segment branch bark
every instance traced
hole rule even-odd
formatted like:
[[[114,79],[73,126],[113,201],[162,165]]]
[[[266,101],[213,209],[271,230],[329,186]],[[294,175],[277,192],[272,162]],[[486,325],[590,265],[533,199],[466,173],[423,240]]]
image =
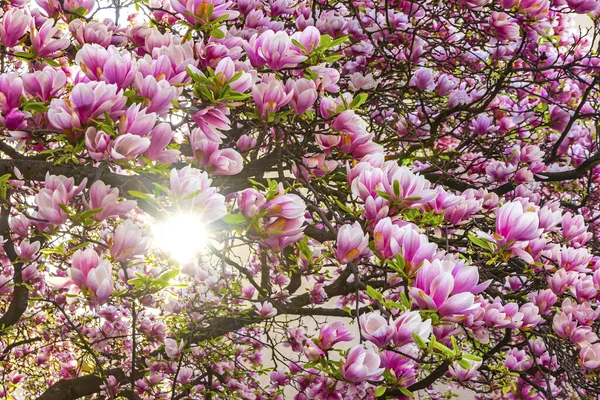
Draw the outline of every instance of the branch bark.
[[[103,383],[103,379],[96,375],[86,375],[77,378],[60,380],[53,385],[37,398],[37,400],[71,400],[94,394],[100,392],[101,388],[100,387]],[[119,383],[127,383],[127,377],[124,371],[120,368],[117,368],[106,371],[106,376],[114,376]]]

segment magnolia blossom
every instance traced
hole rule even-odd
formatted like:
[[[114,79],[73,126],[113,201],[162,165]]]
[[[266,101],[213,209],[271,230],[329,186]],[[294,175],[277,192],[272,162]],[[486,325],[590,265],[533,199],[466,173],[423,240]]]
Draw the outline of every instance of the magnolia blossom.
[[[351,382],[361,382],[367,380],[372,380],[376,381],[381,379],[381,375],[385,369],[380,367],[381,363],[379,355],[373,350],[367,350],[361,345],[357,345],[350,350],[346,358],[340,361],[340,373],[343,378]]]
[[[95,250],[90,248],[83,250],[77,250],[73,256],[70,272],[71,278],[76,285],[83,289],[86,288],[93,301],[99,304],[105,303],[112,293],[113,289],[112,266],[108,260],[104,260],[99,257]]]
[[[93,218],[100,221],[112,216],[116,216],[125,214],[130,211],[136,206],[136,202],[133,200],[118,201],[119,195],[119,189],[110,186],[105,184],[101,181],[96,181],[89,190],[89,202],[84,199],[84,203],[88,209],[101,209],[99,213],[94,214]]]
[[[364,234],[359,222],[356,222],[352,225],[344,225],[338,230],[337,244],[336,257],[342,264],[346,264],[355,260],[364,255],[366,250],[368,250],[368,246],[369,238],[368,234]]]
[[[394,333],[393,326],[389,325],[387,320],[382,316],[376,313],[367,313],[369,314],[364,314],[359,317],[359,323],[361,328],[361,332],[364,338],[381,348],[386,346],[391,339]]]

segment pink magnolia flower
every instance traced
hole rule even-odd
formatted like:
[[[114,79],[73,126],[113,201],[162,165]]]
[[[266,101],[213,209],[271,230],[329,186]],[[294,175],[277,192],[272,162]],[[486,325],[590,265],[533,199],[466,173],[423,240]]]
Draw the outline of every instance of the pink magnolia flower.
[[[318,96],[316,89],[316,85],[314,81],[305,78],[301,78],[297,80],[288,80],[286,83],[286,91],[293,94],[289,104],[290,109],[292,109],[295,114],[303,114],[313,106]]]
[[[525,242],[538,239],[543,232],[543,229],[539,228],[539,218],[537,212],[531,209],[524,209],[523,205],[517,201],[504,204],[497,212],[496,217],[496,229],[492,239],[501,247],[510,250],[516,255],[527,261],[532,262],[532,257],[527,252],[523,250]]]
[[[22,214],[16,216],[9,219],[9,227],[11,231],[17,235],[22,238],[26,238],[29,233],[29,228],[31,224],[31,220],[24,215],[20,215]]]
[[[245,189],[238,198],[238,202],[239,208],[242,214],[248,218],[252,218],[259,214],[262,207],[266,201],[265,196],[253,189]]]
[[[91,127],[86,130],[85,136],[85,144],[91,157],[95,160],[104,160],[109,158],[108,152],[111,141],[111,137],[107,134],[105,132],[96,130],[96,128]]]
[[[588,14],[593,12],[600,8],[600,2],[597,0],[566,0],[567,5],[576,13],[581,14]]]
[[[143,154],[143,156],[151,160],[165,163],[175,162],[180,153],[178,150],[171,149],[167,149],[167,146],[172,142],[174,135],[170,124],[163,122],[154,127],[147,136],[150,141],[150,145],[147,150]]]
[[[37,258],[39,250],[41,245],[39,241],[32,243],[27,239],[20,242],[19,246],[15,247],[15,250],[20,259],[26,261],[33,261]]]
[[[115,140],[110,143],[108,151],[112,159],[116,161],[125,160],[132,160],[146,151],[151,145],[150,139],[127,133],[123,135],[119,135]]]
[[[326,351],[330,349],[337,343],[342,342],[349,341],[353,340],[354,336],[350,332],[348,328],[342,321],[336,321],[330,324],[325,324],[320,327],[320,332],[317,343],[321,349]]]
[[[361,345],[357,345],[350,350],[346,358],[340,361],[340,373],[342,377],[348,381],[356,383],[362,382],[368,380],[372,380],[376,381],[381,379],[381,376],[385,369],[380,367],[381,365],[381,360],[378,354],[373,350],[367,350]]]
[[[325,352],[318,346],[312,341],[308,340],[310,341],[306,341],[305,345],[303,350],[305,355],[309,361],[317,361],[323,357],[325,356]]]
[[[170,176],[170,193],[172,200],[176,202],[184,211],[188,211],[202,215],[202,218],[208,223],[220,219],[227,213],[227,209],[224,196],[216,192],[216,188],[211,187],[212,180],[208,178],[207,173],[191,167],[187,166],[180,170],[172,169]]]
[[[48,19],[39,29],[32,29],[30,35],[32,47],[36,54],[40,57],[56,58],[65,49],[69,46],[70,42],[68,38],[60,38],[60,28],[53,25],[56,22],[52,19]]]
[[[230,124],[230,120],[226,117],[227,110],[222,108],[206,107],[194,113],[192,117],[198,125],[198,128],[193,130],[190,139],[190,143],[195,151],[198,147],[201,140],[207,139],[218,144],[222,143],[222,139],[226,137],[221,131],[226,131],[231,129]]]
[[[299,48],[292,43],[291,47],[300,53],[309,54],[313,50],[319,46],[321,38],[321,33],[316,27],[312,26],[307,26],[303,31],[299,32],[294,32],[290,38],[295,40],[302,45],[304,49]]]
[[[22,79],[24,88],[26,93],[33,97],[37,97],[42,101],[49,101],[59,93],[64,87],[67,81],[67,77],[64,71],[47,66],[42,70],[35,71],[32,73],[23,74]]]
[[[564,238],[568,240],[570,245],[574,247],[581,247],[591,239],[592,235],[588,230],[588,228],[584,220],[583,216],[579,214],[574,216],[570,213],[566,213],[563,217],[562,222],[562,233]]]
[[[273,317],[278,314],[277,313],[277,309],[273,307],[273,306],[270,302],[266,301],[262,303],[256,303],[255,306],[258,312],[258,315],[263,318],[269,318]]]
[[[259,67],[266,63],[272,70],[279,70],[285,68],[292,68],[308,58],[302,55],[293,48],[291,40],[285,31],[280,31],[276,33],[271,30],[267,30],[261,34],[253,36],[244,46],[249,56],[252,66]]]
[[[424,321],[418,311],[406,311],[401,314],[393,321],[394,329],[392,340],[395,345],[399,347],[414,342],[413,333],[415,333],[426,342],[428,341],[432,331],[431,325],[432,321],[428,319]]]
[[[69,30],[79,46],[83,46],[85,44],[98,44],[105,48],[106,48],[110,45],[113,38],[113,34],[106,23],[94,21],[86,22],[81,19],[75,19],[69,23]]]
[[[409,82],[409,86],[413,86],[420,90],[432,90],[435,88],[434,77],[432,69],[428,68],[420,67],[414,73],[410,81]]]
[[[518,3],[518,8],[523,11],[524,11],[527,16],[528,17],[535,20],[539,20],[543,19],[548,15],[550,4],[550,0],[520,0]]]
[[[348,224],[344,225],[338,230],[337,241],[336,257],[340,263],[347,264],[361,257],[365,256],[368,252],[369,234],[364,233],[359,223],[357,222],[351,225]]]
[[[111,256],[117,261],[123,261],[145,253],[147,251],[150,241],[148,237],[144,233],[132,220],[125,220],[117,227],[115,231],[110,237],[109,243]]]
[[[142,75],[138,73],[134,81],[134,87],[139,91],[139,95],[144,98],[143,103],[147,112],[154,112],[163,117],[166,115],[167,111],[171,109],[172,105],[172,101],[176,99],[178,95],[177,88],[171,85],[167,80],[163,79],[159,80],[155,77],[151,75],[142,78]]]
[[[0,109],[4,115],[8,114],[11,110],[19,108],[22,102],[21,97],[23,93],[23,80],[15,73],[5,73],[0,75]]]
[[[381,366],[385,368],[389,373],[394,382],[402,387],[407,387],[413,384],[416,380],[416,370],[414,362],[408,358],[404,357],[393,351],[383,350],[380,355],[381,361]]]
[[[168,358],[173,359],[178,358],[181,354],[182,349],[184,344],[182,339],[179,344],[178,344],[176,340],[170,338],[166,338],[164,342],[165,348],[165,352]]]
[[[122,134],[130,133],[139,136],[143,137],[147,136],[154,127],[156,123],[157,117],[155,113],[150,113],[144,109],[140,110],[141,104],[132,104],[119,119],[119,133]]]
[[[83,180],[79,186],[74,187],[74,178],[67,178],[63,176],[54,176],[46,174],[46,187],[42,189],[35,196],[35,202],[39,209],[39,218],[47,220],[51,225],[62,225],[68,218],[66,212],[62,209],[60,205],[68,205],[73,199],[77,195],[83,190],[87,182],[87,178]]]
[[[379,314],[374,312],[361,315],[359,318],[359,322],[361,329],[362,336],[367,340],[371,342],[380,348],[385,347],[390,341],[394,333],[394,325],[390,326],[385,318]]]
[[[93,10],[95,5],[95,0],[65,0],[61,3],[63,8],[68,11],[75,12],[82,9],[84,10],[84,14]]]
[[[109,217],[122,215],[127,213],[136,207],[136,201],[132,200],[127,200],[119,202],[119,189],[110,186],[99,180],[98,179],[91,187],[89,191],[89,202],[84,198],[84,203],[87,209],[103,209],[92,217],[98,221],[101,221]]]
[[[467,369],[463,368],[456,360],[449,366],[449,373],[461,381],[468,381],[476,377],[478,368],[482,365],[482,361],[467,360],[471,366]]]
[[[252,87],[252,96],[260,115],[263,120],[267,120],[269,114],[279,111],[284,106],[290,102],[294,92],[287,93],[282,83],[275,79],[267,83],[260,83]]]
[[[442,317],[463,316],[478,307],[474,302],[474,295],[485,289],[489,282],[476,285],[479,278],[476,267],[466,267],[460,262],[455,264],[450,261],[441,261],[436,259],[431,262],[425,261],[417,273],[417,277],[412,288],[408,290],[420,309],[430,309],[437,310]]]
[[[589,370],[593,370],[600,369],[600,343],[593,344],[589,344],[583,347],[580,351],[579,355],[581,364],[583,365],[583,367]]]
[[[520,36],[520,29],[519,24],[515,21],[511,20],[509,15],[503,12],[492,11],[490,14],[490,24],[494,30],[496,34],[500,40],[517,40]]]
[[[415,174],[405,166],[399,166],[395,163],[390,164],[386,164],[387,179],[384,179],[383,183],[385,192],[389,195],[392,200],[403,203],[407,205],[411,205],[429,202],[437,196],[436,190],[430,188],[432,184],[419,174]]]
[[[239,12],[231,9],[234,4],[232,1],[220,0],[171,0],[171,5],[175,11],[182,15],[191,25],[204,25],[212,20],[224,17],[224,20],[234,20],[239,16]]]
[[[304,229],[303,225],[305,221],[304,213],[306,209],[306,205],[299,196],[292,194],[286,194],[277,196],[263,207],[267,210],[267,217],[265,226],[262,231],[268,236],[261,243],[275,252],[279,252],[285,247],[300,240],[304,235]]]
[[[73,256],[70,271],[71,278],[76,285],[82,289],[87,289],[88,293],[96,304],[102,304],[109,298],[113,290],[112,267],[110,263],[106,260],[102,260],[98,255],[95,250],[89,248],[84,250],[77,250]]]
[[[352,110],[347,110],[336,116],[330,127],[341,135],[339,146],[340,150],[345,153],[353,153],[357,148],[357,147],[366,143],[371,140],[372,136],[367,130],[367,123]]]
[[[30,28],[32,21],[32,17],[24,9],[16,8],[11,8],[2,15],[2,21],[0,24],[0,40],[5,47],[10,48],[18,45],[21,39]]]
[[[74,86],[68,99],[53,99],[48,110],[48,118],[51,124],[56,128],[65,130],[67,134],[77,138],[83,134],[78,130],[91,119],[104,119],[105,113],[114,121],[124,112],[124,107],[126,103],[126,99],[123,95],[123,91],[118,89],[116,85],[108,85],[103,82],[91,82],[89,83],[79,83]]]

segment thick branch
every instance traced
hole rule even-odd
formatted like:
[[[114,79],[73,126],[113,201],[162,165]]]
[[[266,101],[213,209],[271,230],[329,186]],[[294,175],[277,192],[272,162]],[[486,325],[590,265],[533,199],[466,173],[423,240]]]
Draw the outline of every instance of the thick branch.
[[[94,375],[87,375],[72,379],[64,379],[57,382],[44,392],[37,400],[71,400],[94,394],[100,392],[103,381],[101,377]],[[126,383],[127,377],[122,369],[116,368],[106,371],[106,376],[113,376],[121,383]]]

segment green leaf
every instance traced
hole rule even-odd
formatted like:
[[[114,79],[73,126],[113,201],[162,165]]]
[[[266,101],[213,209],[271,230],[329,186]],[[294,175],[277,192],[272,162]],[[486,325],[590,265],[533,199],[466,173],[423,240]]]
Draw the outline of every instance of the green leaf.
[[[169,281],[170,280],[178,276],[180,272],[180,270],[178,269],[172,269],[174,270],[170,270],[160,275],[158,279],[157,277],[157,281],[166,282],[168,283]]]
[[[227,214],[229,215],[225,215],[222,219],[222,221],[230,225],[237,225],[245,223],[247,221],[246,217],[240,214]]]
[[[405,396],[410,398],[414,398],[414,394],[409,390],[406,388],[402,387],[398,389],[400,390],[400,392]]]
[[[95,209],[87,210],[82,213],[78,216],[80,220],[83,220],[93,216],[103,210],[103,208],[97,208]]]
[[[479,247],[486,249],[490,249],[489,243],[487,240],[478,237],[469,233],[468,236],[469,240],[474,244]]]
[[[211,36],[217,39],[221,39],[225,37],[225,33],[221,30],[217,28],[218,29],[215,29],[211,30],[210,35]]]
[[[372,287],[368,285],[366,289],[366,294],[373,299],[378,301],[381,302],[383,301],[383,295],[376,290]]]
[[[433,343],[433,347],[441,352],[446,356],[451,358],[452,357],[454,356],[454,352],[449,348],[443,344],[437,341]]]
[[[419,348],[426,348],[427,346],[426,342],[416,333],[412,333],[413,338],[415,342]]]
[[[353,109],[355,109],[359,107],[367,100],[368,96],[369,95],[365,93],[361,93],[356,96],[355,96],[353,100],[350,104],[349,107]]]
[[[459,359],[461,360],[458,360],[458,363],[461,368],[469,370],[467,369],[471,368],[471,365],[467,360],[463,359]]]
[[[377,388],[375,392],[375,396],[378,397],[382,396],[386,391],[386,387],[385,386],[381,386]]]
[[[482,361],[482,358],[478,356],[470,354],[464,354],[463,353],[462,358],[469,360],[475,361],[478,362]]]
[[[148,200],[152,200],[152,198],[149,194],[134,190],[129,190],[128,192],[131,196]]]

